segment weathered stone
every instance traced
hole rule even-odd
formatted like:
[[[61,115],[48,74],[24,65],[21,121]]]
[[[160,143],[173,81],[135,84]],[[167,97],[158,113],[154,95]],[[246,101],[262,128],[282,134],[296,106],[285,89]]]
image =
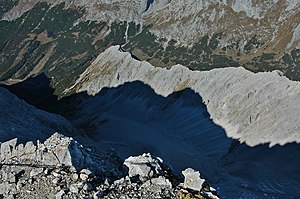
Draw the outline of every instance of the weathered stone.
[[[172,185],[170,181],[164,177],[162,176],[157,177],[159,178],[155,178],[151,179],[151,184],[162,187],[163,188],[172,188]]]
[[[79,191],[83,188],[84,184],[82,183],[76,183],[78,184],[74,184],[70,185],[69,190],[70,188],[70,192],[75,193],[79,193]]]
[[[7,195],[9,193],[16,193],[17,191],[17,189],[16,184],[11,184],[7,182],[2,182],[4,183],[0,183],[0,195]]]
[[[172,185],[169,180],[162,176],[157,177],[159,178],[154,178],[145,182],[141,187],[142,188],[150,191],[155,193],[159,193],[164,189],[171,189],[172,187]]]
[[[52,175],[55,177],[60,177],[62,175],[56,171],[57,172],[52,172]]]
[[[80,175],[80,179],[84,181],[85,181],[90,177],[86,174],[81,173]]]
[[[47,175],[50,173],[49,169],[47,167],[44,171],[44,174]]]
[[[30,177],[33,177],[42,173],[43,173],[44,169],[45,168],[35,168],[33,169],[32,169],[30,173]]]
[[[61,182],[61,178],[57,177],[53,179],[52,182],[53,184],[57,184]]]
[[[4,183],[0,183],[0,195],[2,195],[8,192],[9,188],[9,186],[8,182],[2,182]]]
[[[93,175],[92,174],[92,172],[90,170],[86,169],[82,169],[80,172],[80,173],[85,174],[89,176]]]
[[[71,184],[69,188],[70,192],[77,194],[79,193],[79,189],[77,185],[76,184],[72,184],[72,186]]]
[[[124,165],[128,167],[129,171],[128,172],[129,177],[138,176],[140,177],[140,180],[144,181],[148,178],[153,176],[154,174],[158,174],[162,173],[162,169],[160,165],[161,162],[157,159],[153,159],[150,154],[142,154],[144,155],[134,157],[130,157],[125,160]]]
[[[62,199],[62,197],[65,193],[65,191],[64,190],[60,190],[56,195],[56,197],[55,195],[56,199]]]
[[[28,142],[27,142],[24,147],[24,153],[27,154],[31,154],[35,153],[36,149],[36,147],[32,141]]]
[[[17,151],[17,157],[20,158],[23,154],[24,156],[24,150],[25,152],[24,147],[24,145],[23,144],[19,144],[16,149]]]
[[[11,158],[13,150],[15,150],[15,149],[17,142],[17,138],[16,138],[14,139],[13,139],[3,143],[1,143],[0,150],[0,160],[3,160]]]
[[[28,181],[29,184],[33,184],[34,181],[31,177]]]
[[[201,180],[199,171],[196,171],[190,168],[185,169],[187,170],[182,171],[182,175],[183,174],[185,178],[184,180],[183,187],[186,188],[197,191],[200,191],[205,180],[202,179]]]
[[[75,173],[77,172],[76,168],[74,166],[70,166],[69,169],[70,172]]]
[[[77,181],[79,177],[80,176],[76,173],[74,173],[74,175],[73,173],[71,177],[73,181]]]
[[[43,162],[47,163],[51,165],[55,165],[60,164],[68,166],[73,166],[77,168],[82,168],[84,165],[84,160],[85,158],[78,145],[77,142],[70,138],[57,133],[55,133],[49,138],[44,142],[45,147],[49,150],[51,155],[53,156],[49,156],[43,157]]]
[[[6,199],[15,199],[14,195],[11,194],[7,196]]]
[[[15,174],[6,172],[7,171],[3,171],[3,175],[4,181],[11,183],[16,183],[16,179]]]

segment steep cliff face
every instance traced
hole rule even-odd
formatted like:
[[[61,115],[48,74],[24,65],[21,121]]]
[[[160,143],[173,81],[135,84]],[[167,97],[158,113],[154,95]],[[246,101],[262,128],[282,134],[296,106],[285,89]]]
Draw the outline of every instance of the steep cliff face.
[[[190,88],[200,95],[203,99],[214,122],[221,125],[227,132],[228,136],[235,138],[252,146],[266,143],[270,143],[271,146],[277,144],[283,145],[287,143],[295,142],[300,143],[299,131],[300,111],[299,101],[300,99],[300,86],[299,82],[292,81],[281,75],[279,71],[255,74],[242,68],[236,68],[216,69],[209,71],[192,71],[181,65],[176,65],[169,69],[155,67],[146,62],[133,59],[129,53],[121,52],[118,46],[113,46],[108,49],[99,56],[87,69],[70,89],[74,92],[79,92],[86,91],[93,96],[105,87],[115,87],[123,84],[126,82],[141,81],[150,86],[160,95],[167,96],[175,91],[179,91],[186,88]],[[69,89],[64,92],[70,92]]]
[[[61,95],[63,90],[73,84],[79,76],[96,58],[99,54],[112,45],[122,45],[125,50],[129,51],[139,59],[147,61],[155,66],[168,68],[176,64],[180,64],[194,70],[210,70],[214,68],[242,66],[254,72],[280,69],[289,79],[300,80],[300,49],[299,36],[300,6],[299,2],[290,0],[282,1],[269,0],[261,1],[256,0],[238,1],[234,0],[220,1],[200,1],[196,0],[180,1],[157,0],[149,3],[145,0],[133,0],[129,1],[113,0],[66,1],[56,0],[47,1],[39,0],[15,0],[8,3],[1,3],[0,22],[0,47],[1,51],[0,58],[0,80],[4,83],[11,84],[37,74],[44,72],[53,79],[53,85],[56,89],[56,94]]]

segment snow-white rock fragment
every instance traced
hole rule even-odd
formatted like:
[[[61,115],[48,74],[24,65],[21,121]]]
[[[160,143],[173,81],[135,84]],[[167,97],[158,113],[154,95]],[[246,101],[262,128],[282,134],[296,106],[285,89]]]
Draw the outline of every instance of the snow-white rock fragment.
[[[182,175],[183,174],[185,179],[184,180],[183,187],[186,188],[196,191],[200,191],[205,180],[202,179],[201,180],[199,171],[195,171],[194,169],[188,168],[186,170],[182,171]]]

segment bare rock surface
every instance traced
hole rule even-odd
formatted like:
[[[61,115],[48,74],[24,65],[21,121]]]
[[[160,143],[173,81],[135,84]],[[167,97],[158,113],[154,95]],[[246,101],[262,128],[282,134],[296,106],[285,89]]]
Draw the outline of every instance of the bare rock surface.
[[[18,148],[13,140],[1,144],[1,147],[11,146],[8,154],[6,150],[5,157],[1,152],[0,173],[0,198],[54,198],[58,199],[87,198],[95,199],[102,198],[178,198],[190,196],[201,198],[218,198],[216,191],[211,191],[208,185],[204,188],[191,192],[178,184],[184,180],[179,176],[174,175],[162,161],[158,158],[153,157],[149,154],[144,154],[140,156],[130,157],[124,162],[114,153],[107,153],[102,151],[92,150],[82,146],[71,138],[55,133],[43,143],[33,144],[28,144],[30,150],[24,152],[22,156],[17,157],[12,154],[19,154]],[[129,173],[123,170],[123,166],[129,166]],[[145,177],[143,178],[137,178],[136,174]],[[82,164],[80,166],[76,160],[80,160]],[[89,157],[91,161],[83,161]],[[207,197],[207,189],[211,196]]]
[[[185,178],[184,182],[183,187],[197,191],[200,191],[205,180],[204,180],[200,178],[200,174],[199,172],[194,170],[190,168],[186,169],[187,170],[182,171],[182,175],[183,174]]]
[[[130,54],[119,50],[119,46],[113,46],[98,56],[98,58],[90,65],[73,86],[65,91],[66,92],[73,90],[77,92],[87,91],[90,95],[94,95],[101,91],[104,87],[116,87],[127,82],[140,81],[152,87],[157,94],[167,96],[174,92],[190,88],[200,95],[205,103],[213,121],[224,128],[228,136],[234,138],[251,146],[268,143],[272,146],[278,144],[283,145],[287,143],[300,142],[299,130],[300,128],[300,86],[299,82],[292,81],[281,75],[276,71],[270,72],[253,73],[243,68],[232,68],[214,69],[210,71],[192,71],[181,65],[176,65],[169,69],[153,67],[150,63],[133,59]]]
[[[144,155],[134,157],[130,157],[125,160],[124,165],[129,169],[128,173],[130,178],[131,177],[138,176],[141,180],[153,177],[153,176],[158,175],[163,172],[162,171],[161,164],[163,163],[158,159],[153,159],[150,154],[142,154]]]

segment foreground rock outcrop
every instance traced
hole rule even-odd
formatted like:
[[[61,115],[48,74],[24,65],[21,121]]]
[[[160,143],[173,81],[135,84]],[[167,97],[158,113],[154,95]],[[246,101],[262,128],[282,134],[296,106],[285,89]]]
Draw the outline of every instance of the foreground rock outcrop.
[[[182,177],[174,175],[168,166],[164,165],[160,158],[152,158],[150,154],[145,154],[135,157],[128,157],[122,166],[123,161],[114,153],[108,153],[90,148],[86,148],[81,145],[71,138],[55,133],[43,143],[34,144],[31,142],[26,143],[24,148],[22,144],[17,145],[17,138],[1,144],[0,158],[0,198],[54,198],[58,199],[67,198],[91,198],[95,199],[102,198],[181,198],[189,197],[200,198],[218,198],[216,191],[205,183],[201,182],[195,181],[196,189],[190,186],[186,186],[186,181],[193,181],[194,175],[185,176],[184,185],[178,184],[183,181]]]
[[[287,143],[300,142],[299,129],[300,131],[300,86],[299,82],[292,81],[281,75],[279,71],[260,73],[253,73],[242,68],[234,68],[216,69],[209,71],[192,71],[181,65],[176,65],[169,69],[155,67],[146,62],[133,59],[130,54],[119,50],[119,46],[113,46],[98,56],[98,58],[85,71],[71,88],[65,90],[66,93],[73,91],[79,92],[86,91],[93,96],[106,87],[116,87],[125,83],[125,82],[140,81],[152,87],[157,94],[167,96],[174,92],[190,88],[200,95],[205,103],[213,121],[223,127],[226,131],[228,136],[237,139],[241,142],[245,142],[250,146],[269,143],[272,146],[278,144],[283,145]]]

